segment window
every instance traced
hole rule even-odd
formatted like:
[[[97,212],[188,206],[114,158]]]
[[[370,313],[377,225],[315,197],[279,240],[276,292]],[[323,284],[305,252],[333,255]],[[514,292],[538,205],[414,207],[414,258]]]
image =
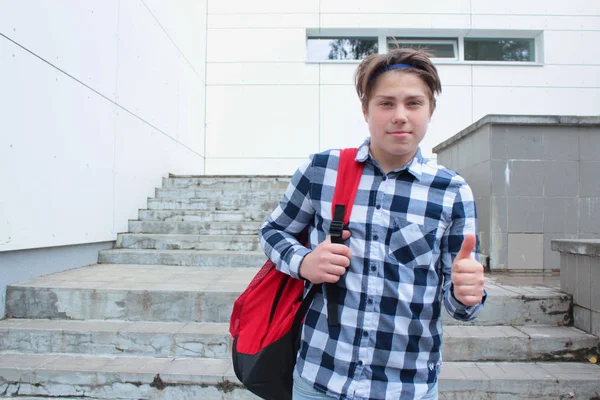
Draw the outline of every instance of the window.
[[[534,39],[516,39],[494,38],[464,38],[465,58],[466,61],[506,61],[529,62],[535,61],[534,46]]]
[[[433,59],[458,60],[457,43],[457,39],[417,39],[413,38],[409,39],[398,39],[391,37],[387,37],[388,49],[393,49],[401,47],[427,50],[431,54]]]
[[[338,60],[360,60],[371,54],[378,54],[378,37],[310,37],[307,39],[308,61]]]

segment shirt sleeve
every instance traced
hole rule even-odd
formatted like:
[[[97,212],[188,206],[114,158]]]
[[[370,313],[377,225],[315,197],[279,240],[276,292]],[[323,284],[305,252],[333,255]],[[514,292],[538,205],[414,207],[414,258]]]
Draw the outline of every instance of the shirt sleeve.
[[[477,221],[476,208],[473,194],[468,184],[464,183],[459,188],[453,204],[452,213],[452,222],[444,234],[441,245],[441,260],[444,279],[443,293],[444,301],[444,305],[448,313],[455,319],[465,321],[469,321],[475,319],[482,309],[488,294],[484,291],[482,302],[472,306],[466,306],[455,298],[453,291],[453,286],[451,278],[452,264],[462,245],[463,240],[467,234],[477,234]],[[471,256],[478,260],[477,253],[479,242]]]
[[[313,220],[315,211],[310,198],[311,181],[310,176],[312,162],[308,161],[294,173],[283,198],[276,209],[268,216],[259,233],[260,243],[266,255],[276,266],[278,270],[300,280],[299,268],[305,256],[310,253],[309,249],[299,242],[298,238],[311,222]]]

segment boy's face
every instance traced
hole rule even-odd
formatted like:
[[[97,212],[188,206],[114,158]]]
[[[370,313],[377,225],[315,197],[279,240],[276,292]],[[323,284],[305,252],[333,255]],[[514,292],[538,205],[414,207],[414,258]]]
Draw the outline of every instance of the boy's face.
[[[363,110],[365,120],[368,124],[371,138],[370,150],[372,155],[386,172],[406,165],[415,155],[419,145],[426,133],[431,116],[430,108],[429,91],[427,86],[416,74],[395,70],[391,70],[378,76],[369,101],[367,110]]]

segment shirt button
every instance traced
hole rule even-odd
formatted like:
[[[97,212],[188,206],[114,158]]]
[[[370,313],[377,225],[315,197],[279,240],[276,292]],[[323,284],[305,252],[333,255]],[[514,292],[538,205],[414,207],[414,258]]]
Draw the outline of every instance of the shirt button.
[[[387,180],[387,176],[384,175],[382,178],[383,181],[386,181]]]
[[[376,266],[372,265],[371,267],[371,271],[374,271],[372,272],[376,271],[377,267],[376,269]]]
[[[367,300],[368,304],[372,304],[373,303],[373,299],[370,298]]]
[[[368,337],[368,332],[364,331],[363,334],[364,337]]]
[[[364,365],[363,364],[362,360],[359,360],[357,364],[360,366]]]
[[[377,203],[376,208],[378,211],[381,207],[381,205],[379,204],[378,205]]]
[[[377,241],[379,238],[380,237],[376,234],[373,235],[373,240]]]

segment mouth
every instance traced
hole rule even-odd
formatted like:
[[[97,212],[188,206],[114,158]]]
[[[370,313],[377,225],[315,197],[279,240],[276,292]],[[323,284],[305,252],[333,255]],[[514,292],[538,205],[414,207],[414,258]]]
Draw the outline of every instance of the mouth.
[[[390,135],[396,137],[405,137],[411,135],[411,132],[405,131],[389,131],[391,132],[386,132]]]

